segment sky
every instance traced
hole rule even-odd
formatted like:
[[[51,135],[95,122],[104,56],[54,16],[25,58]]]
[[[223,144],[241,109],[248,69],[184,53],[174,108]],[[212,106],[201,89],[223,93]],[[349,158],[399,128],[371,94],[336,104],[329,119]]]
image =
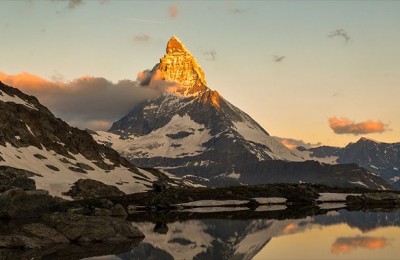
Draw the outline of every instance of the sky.
[[[250,115],[272,135],[299,140],[309,143],[343,146],[363,136],[383,142],[400,142],[400,111],[399,107],[400,87],[400,1],[133,1],[101,0],[19,0],[15,1],[1,0],[0,5],[0,80],[20,88],[27,93],[35,95],[57,115],[74,125],[96,129],[105,129],[129,111],[136,102],[157,94],[140,89],[135,81],[139,72],[153,67],[165,53],[165,46],[171,36],[176,35],[194,55],[205,72],[208,87],[219,92],[223,97]]]

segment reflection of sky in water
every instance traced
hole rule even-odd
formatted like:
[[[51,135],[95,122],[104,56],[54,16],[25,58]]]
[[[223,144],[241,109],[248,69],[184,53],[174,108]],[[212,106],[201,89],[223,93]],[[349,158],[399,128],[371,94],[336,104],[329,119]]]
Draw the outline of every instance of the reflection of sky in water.
[[[301,222],[301,226],[298,225],[298,220],[294,220],[284,228],[284,235],[273,237],[269,243],[253,258],[256,259],[335,259],[398,259],[400,252],[400,211],[386,213],[362,212],[349,212],[342,210],[338,212],[332,211],[326,215],[313,217],[311,221],[307,223]]]
[[[300,259],[392,259],[398,259],[400,252],[400,227],[388,227],[378,228],[374,230],[363,232],[357,228],[352,228],[345,224],[336,224],[329,226],[313,225],[301,232],[273,238],[253,259],[291,259],[295,258]]]
[[[325,215],[296,219],[279,220],[263,219],[236,220],[224,219],[197,219],[157,225],[149,222],[143,222],[133,223],[145,233],[146,237],[142,243],[130,252],[118,255],[122,259],[223,259],[397,259],[400,254],[400,211],[386,213],[360,212],[349,212],[342,210],[338,212],[332,211]]]

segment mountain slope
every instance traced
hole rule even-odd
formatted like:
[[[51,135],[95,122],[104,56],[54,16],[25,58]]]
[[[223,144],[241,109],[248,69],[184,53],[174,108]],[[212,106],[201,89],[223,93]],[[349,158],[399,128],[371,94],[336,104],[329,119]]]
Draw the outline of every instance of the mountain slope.
[[[152,173],[135,167],[113,150],[95,142],[89,133],[70,126],[62,120],[57,118],[33,96],[29,96],[14,88],[7,86],[0,82],[0,132],[0,165],[8,166],[26,170],[34,173],[33,179],[35,180],[37,188],[47,190],[53,195],[62,196],[76,180],[90,178],[112,185],[117,185],[119,189],[127,193],[131,193],[143,191],[151,187],[152,182],[160,177],[165,178],[161,173],[156,176]]]
[[[381,177],[386,180],[396,181],[396,180],[400,179],[400,143],[385,143],[379,142],[365,138],[362,138],[355,143],[351,143],[341,150],[339,157],[337,160],[338,163],[348,163],[350,162],[355,163],[371,171],[376,173]]]

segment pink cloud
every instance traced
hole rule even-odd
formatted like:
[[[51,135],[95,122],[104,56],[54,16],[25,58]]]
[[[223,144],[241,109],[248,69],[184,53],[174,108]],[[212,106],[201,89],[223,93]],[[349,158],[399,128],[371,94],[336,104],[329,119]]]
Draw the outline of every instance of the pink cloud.
[[[333,131],[337,134],[351,134],[355,135],[375,133],[381,133],[387,131],[387,125],[380,121],[375,121],[369,120],[362,122],[355,122],[347,118],[343,117],[344,118],[338,118],[337,116],[329,118],[329,125]]]
[[[47,80],[35,75],[24,72],[16,75],[9,75],[0,71],[0,81],[9,86],[15,87],[28,94],[36,96],[42,104],[46,106],[54,113],[72,125],[82,128],[89,128],[95,130],[105,130],[110,126],[112,122],[119,119],[132,109],[133,106],[149,98],[155,97],[163,91],[156,88],[148,88],[140,86],[138,81],[124,80],[114,83],[103,78],[87,76],[81,77],[69,82],[53,81]]]
[[[177,5],[171,5],[170,7],[169,5],[168,11],[170,16],[173,18],[177,17],[177,16],[179,12],[178,7]]]

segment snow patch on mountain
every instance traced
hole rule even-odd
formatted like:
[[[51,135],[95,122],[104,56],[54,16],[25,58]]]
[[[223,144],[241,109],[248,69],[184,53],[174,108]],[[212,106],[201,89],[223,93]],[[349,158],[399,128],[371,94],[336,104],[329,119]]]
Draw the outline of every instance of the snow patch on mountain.
[[[233,122],[234,125],[238,133],[246,140],[250,142],[259,144],[267,146],[271,151],[266,153],[274,159],[293,161],[301,161],[302,159],[297,156],[291,151],[274,138],[268,135],[261,129],[257,126],[247,121],[243,121],[241,122]],[[258,159],[263,160],[263,157]]]
[[[180,158],[190,156],[195,156],[203,152],[206,148],[201,145],[211,139],[210,130],[192,120],[189,115],[174,115],[169,123],[147,135],[139,136],[132,135],[122,138],[118,135],[107,132],[99,131],[96,133],[99,135],[93,135],[96,141],[105,144],[110,143],[112,148],[116,149],[118,151],[124,156],[128,158],[166,157],[169,158]]]
[[[313,156],[313,154],[311,151],[307,150],[300,151],[300,150],[295,149],[291,151],[299,157],[304,159],[305,160],[312,160],[317,161],[322,163],[331,164],[337,164],[337,159],[340,157],[338,156],[331,156],[319,157]]]
[[[17,104],[20,104],[25,106],[31,109],[37,110],[37,108],[32,104],[24,100],[17,96],[13,96],[9,95],[3,91],[0,90],[0,101],[7,103],[9,102]]]
[[[357,184],[364,187],[369,188],[369,186],[364,183],[360,181],[353,181],[355,182],[351,181],[350,182],[350,183]]]
[[[37,174],[31,179],[34,179],[38,189],[48,190],[51,195],[66,198],[62,193],[68,191],[74,182],[80,179],[92,179],[100,181],[106,184],[116,186],[127,194],[132,193],[141,192],[147,190],[151,187],[151,182],[156,180],[155,176],[148,172],[143,170],[140,171],[147,178],[147,182],[143,177],[134,179],[134,173],[124,167],[120,166],[116,167],[112,170],[106,171],[98,167],[94,162],[87,159],[82,154],[70,154],[76,159],[67,158],[52,151],[46,150],[43,146],[42,149],[32,146],[18,148],[6,143],[6,146],[0,146],[0,150],[2,161],[0,161],[0,165],[3,165],[30,171]],[[79,171],[77,165],[80,165],[86,168],[86,173]]]

